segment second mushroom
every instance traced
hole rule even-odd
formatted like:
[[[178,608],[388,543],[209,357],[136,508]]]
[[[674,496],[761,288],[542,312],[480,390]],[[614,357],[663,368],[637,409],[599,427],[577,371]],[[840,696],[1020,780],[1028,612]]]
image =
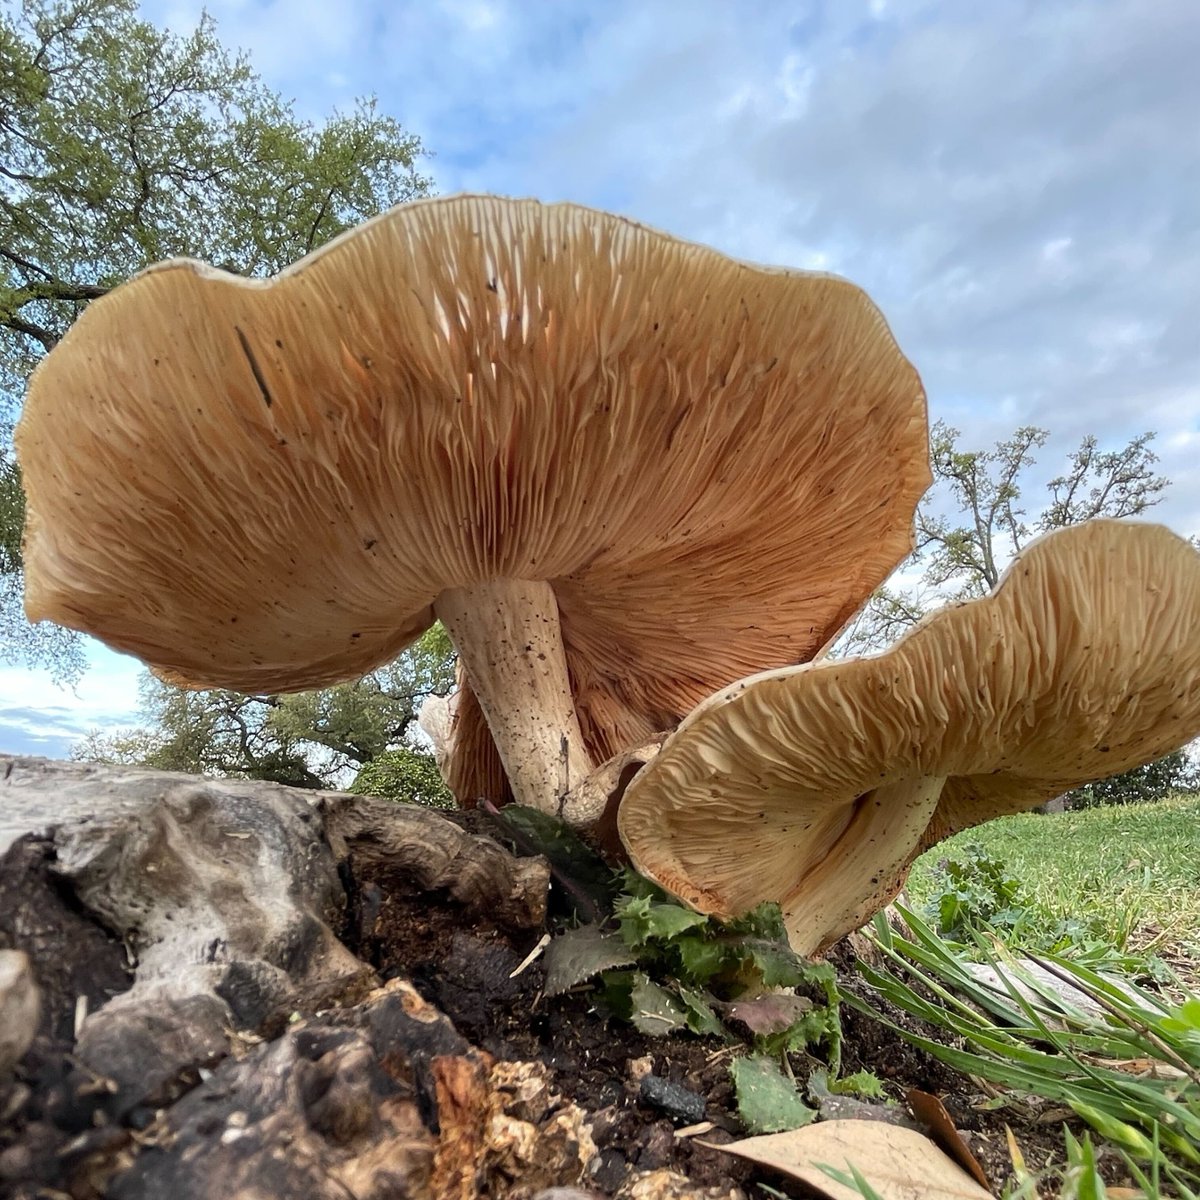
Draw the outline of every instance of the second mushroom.
[[[1031,542],[1014,561],[992,595],[938,611],[889,650],[873,657],[824,661],[744,679],[701,704],[630,783],[618,813],[620,833],[637,869],[703,912],[731,918],[766,900],[780,902],[794,948],[815,953],[859,926],[896,894],[918,852],[954,832],[998,816],[1030,809],[1073,788],[1151,761],[1200,735],[1200,552],[1162,526],[1096,519]]]

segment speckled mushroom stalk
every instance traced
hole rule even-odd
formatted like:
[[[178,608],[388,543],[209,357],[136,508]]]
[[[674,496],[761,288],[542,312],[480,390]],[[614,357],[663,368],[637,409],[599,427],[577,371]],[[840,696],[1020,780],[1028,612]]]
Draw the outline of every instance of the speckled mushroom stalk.
[[[896,895],[902,885],[909,866],[935,814],[947,778],[931,775],[884,785],[859,798],[845,831],[822,861],[805,878],[794,903],[788,903],[789,924],[794,930],[804,930],[805,952],[823,946],[864,923],[877,908],[879,897]]]
[[[473,586],[445,590],[435,599],[434,610],[452,639],[487,722],[516,801],[578,824],[588,824],[591,813],[566,808],[566,796],[592,773],[593,765],[585,747],[571,690],[556,600],[549,583],[497,578]]]

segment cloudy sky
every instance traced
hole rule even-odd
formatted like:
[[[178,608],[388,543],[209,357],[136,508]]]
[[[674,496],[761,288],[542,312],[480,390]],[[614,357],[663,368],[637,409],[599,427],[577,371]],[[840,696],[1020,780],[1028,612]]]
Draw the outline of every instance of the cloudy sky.
[[[996,0],[984,5],[951,0],[736,0],[207,0],[223,42],[246,49],[263,77],[315,120],[367,93],[423,139],[439,192],[477,190],[602,206],[750,260],[834,271],[867,287],[926,381],[931,412],[963,430],[965,445],[981,447],[1026,422],[1042,425],[1054,435],[1042,456],[1047,477],[1087,432],[1114,448],[1144,430],[1156,430],[1161,469],[1174,483],[1155,515],[1183,533],[1200,533],[1200,6],[1193,0]],[[0,672],[0,747],[62,754],[78,732],[134,709],[136,668],[97,651],[96,666],[75,697],[28,673]],[[148,19],[183,32],[196,23],[200,3],[156,0],[143,8]]]

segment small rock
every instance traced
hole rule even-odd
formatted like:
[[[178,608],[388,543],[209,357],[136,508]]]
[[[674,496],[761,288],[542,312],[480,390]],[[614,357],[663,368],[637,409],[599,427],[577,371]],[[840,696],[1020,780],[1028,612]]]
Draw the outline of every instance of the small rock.
[[[703,1120],[706,1109],[705,1098],[689,1088],[652,1074],[642,1078],[640,1086],[640,1097],[644,1103],[663,1112],[679,1125],[693,1124]]]
[[[611,1192],[620,1186],[630,1172],[626,1158],[616,1149],[604,1149],[600,1154],[592,1169],[592,1181],[599,1187]]]
[[[643,1133],[637,1155],[636,1164],[640,1171],[651,1171],[667,1167],[673,1159],[676,1143],[672,1124],[664,1119],[650,1125]]]

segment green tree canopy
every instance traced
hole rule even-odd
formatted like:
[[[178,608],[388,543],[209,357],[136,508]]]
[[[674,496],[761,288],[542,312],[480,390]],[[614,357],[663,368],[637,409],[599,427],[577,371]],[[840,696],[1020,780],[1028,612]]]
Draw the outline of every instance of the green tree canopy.
[[[410,772],[413,796],[426,802],[443,793],[432,785],[438,773],[431,757],[422,753],[414,736],[417,710],[428,695],[448,693],[454,685],[454,650],[441,626],[436,624],[392,663],[359,680],[318,691],[281,696],[247,695],[225,690],[188,691],[165,683],[146,672],[141,685],[143,726],[115,733],[93,732],[71,751],[75,759],[221,776],[266,779],[295,786],[321,788],[345,784],[373,765],[372,778],[403,776],[405,764],[418,757]],[[408,795],[401,783],[389,782],[387,794]]]
[[[432,807],[455,808],[454,797],[445,784],[433,755],[407,746],[387,751],[362,768],[350,786],[351,792]]]
[[[245,275],[271,274],[345,229],[393,204],[427,193],[430,182],[415,169],[422,152],[419,141],[367,99],[317,125],[306,121],[255,75],[246,57],[223,49],[208,16],[188,35],[169,34],[138,18],[136,0],[24,0],[20,5],[0,2],[0,425],[0,657],[51,666],[61,675],[77,674],[82,665],[77,638],[57,629],[31,630],[20,610],[20,538],[24,507],[19,474],[8,450],[12,421],[28,375],[88,303],[151,262],[174,256],[193,256]]]

